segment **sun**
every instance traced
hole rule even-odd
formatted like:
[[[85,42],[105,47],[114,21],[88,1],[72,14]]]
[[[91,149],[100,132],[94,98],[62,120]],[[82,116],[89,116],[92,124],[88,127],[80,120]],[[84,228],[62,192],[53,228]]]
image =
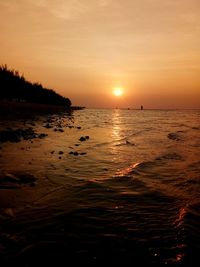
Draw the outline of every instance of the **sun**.
[[[118,87],[116,88],[114,88],[113,93],[115,96],[119,97],[123,95],[123,89]]]

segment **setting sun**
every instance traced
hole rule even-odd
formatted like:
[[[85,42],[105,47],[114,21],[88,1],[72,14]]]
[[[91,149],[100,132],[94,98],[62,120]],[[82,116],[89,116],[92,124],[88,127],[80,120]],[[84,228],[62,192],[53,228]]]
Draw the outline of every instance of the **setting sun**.
[[[118,97],[122,95],[123,95],[123,89],[121,88],[115,88],[113,92],[114,95]]]

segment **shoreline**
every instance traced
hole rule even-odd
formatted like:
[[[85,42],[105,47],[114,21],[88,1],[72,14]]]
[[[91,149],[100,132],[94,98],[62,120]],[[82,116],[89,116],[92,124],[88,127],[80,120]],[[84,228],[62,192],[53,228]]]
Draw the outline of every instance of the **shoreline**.
[[[63,106],[44,104],[32,103],[23,102],[11,101],[0,101],[0,119],[7,120],[7,119],[20,118],[27,118],[39,115],[45,115],[63,112],[71,112],[75,110],[80,110],[85,108],[86,107],[73,106],[69,107]]]

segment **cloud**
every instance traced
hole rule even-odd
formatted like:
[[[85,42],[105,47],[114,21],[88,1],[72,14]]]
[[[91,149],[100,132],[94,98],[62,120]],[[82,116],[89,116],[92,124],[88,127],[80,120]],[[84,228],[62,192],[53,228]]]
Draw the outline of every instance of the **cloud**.
[[[104,8],[108,6],[113,3],[113,0],[89,0],[85,1],[81,0],[28,0],[29,3],[35,6],[46,9],[49,13],[57,18],[67,20],[75,20],[88,13],[99,8]]]

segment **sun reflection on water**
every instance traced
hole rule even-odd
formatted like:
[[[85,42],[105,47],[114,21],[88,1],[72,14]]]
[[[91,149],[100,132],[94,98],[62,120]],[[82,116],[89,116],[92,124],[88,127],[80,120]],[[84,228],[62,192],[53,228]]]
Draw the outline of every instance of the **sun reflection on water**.
[[[175,223],[177,227],[181,227],[184,223],[186,214],[187,212],[187,208],[185,207],[181,207],[179,210],[178,216],[177,217],[174,223]]]
[[[115,141],[119,141],[121,136],[121,121],[120,110],[117,110],[117,109],[113,111],[112,118],[112,126],[113,124],[112,131],[112,136],[114,140]]]
[[[120,148],[120,146],[122,142],[122,119],[120,110],[116,109],[112,112],[111,124],[112,128],[111,133],[112,143],[111,150],[112,156],[113,154],[112,162],[118,163],[122,160],[123,162],[123,153],[121,153]]]
[[[128,167],[121,170],[118,170],[118,172],[116,174],[117,177],[122,177],[130,174],[133,170],[134,169],[140,164],[139,161],[138,163],[134,163],[129,166]]]
[[[180,242],[177,246],[177,248],[182,249],[185,247],[184,240],[182,235],[180,236],[179,236],[182,231],[180,231],[180,229],[184,230],[185,216],[186,218],[187,212],[187,205],[182,207],[179,210],[176,220],[175,219],[174,223],[179,230],[178,239],[180,239],[179,242]],[[175,259],[176,262],[182,262],[185,257],[185,253],[183,252],[178,252]]]

